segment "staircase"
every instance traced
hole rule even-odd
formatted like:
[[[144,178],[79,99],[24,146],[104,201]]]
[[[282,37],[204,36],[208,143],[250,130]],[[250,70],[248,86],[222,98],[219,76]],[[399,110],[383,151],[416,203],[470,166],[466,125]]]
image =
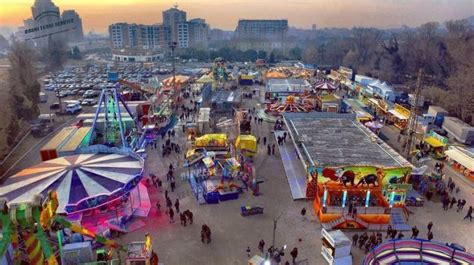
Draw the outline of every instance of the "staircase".
[[[407,231],[411,230],[410,224],[409,226],[408,224],[403,210],[404,209],[395,207],[391,209],[390,218],[390,222],[392,227],[398,231]]]
[[[346,221],[346,218],[343,216],[340,217],[327,223],[323,223],[322,225],[325,230],[332,230],[333,228],[334,227],[343,223]]]

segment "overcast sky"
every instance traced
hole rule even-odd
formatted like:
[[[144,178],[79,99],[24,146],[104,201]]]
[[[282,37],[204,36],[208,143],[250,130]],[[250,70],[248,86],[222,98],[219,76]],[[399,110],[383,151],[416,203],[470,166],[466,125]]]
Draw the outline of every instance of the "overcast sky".
[[[157,0],[53,0],[61,10],[74,9],[81,15],[86,33],[91,30],[98,32],[105,32],[109,24],[117,22],[154,23],[160,23],[162,19],[161,12],[176,3],[187,12],[188,19],[198,17],[204,18],[214,28],[234,30],[239,18],[287,18],[291,27],[310,28],[312,24],[316,24],[318,28],[331,27],[372,26],[383,28],[395,27],[403,25],[416,26],[429,21],[443,21],[468,17],[474,15],[474,0],[183,0],[179,1]],[[22,24],[23,19],[31,17],[31,6],[35,0],[0,0],[0,26],[17,26]]]

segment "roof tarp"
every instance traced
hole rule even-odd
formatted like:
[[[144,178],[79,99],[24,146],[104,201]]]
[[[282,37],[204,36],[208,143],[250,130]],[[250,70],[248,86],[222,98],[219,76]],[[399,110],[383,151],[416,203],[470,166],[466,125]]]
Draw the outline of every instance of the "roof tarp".
[[[468,169],[472,171],[474,171],[474,157],[471,157],[464,153],[458,149],[457,148],[453,148],[446,151],[445,152],[446,155],[451,159],[455,161]]]
[[[393,114],[395,117],[401,120],[407,120],[407,117],[404,116],[395,110],[394,109],[390,109],[392,110],[389,110],[389,113]]]
[[[446,145],[434,137],[430,137],[432,136],[426,138],[423,140],[431,146],[436,148],[438,147],[442,147]]]

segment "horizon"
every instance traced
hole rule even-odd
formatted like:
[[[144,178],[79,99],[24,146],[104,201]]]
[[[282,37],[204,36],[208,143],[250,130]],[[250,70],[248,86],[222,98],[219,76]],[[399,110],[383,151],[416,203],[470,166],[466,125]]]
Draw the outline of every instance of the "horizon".
[[[291,28],[310,29],[314,23],[317,28],[350,28],[355,27],[398,28],[405,25],[415,27],[431,21],[442,22],[458,19],[464,19],[474,15],[474,6],[471,0],[390,0],[385,1],[371,0],[362,0],[355,3],[348,3],[343,0],[335,0],[329,3],[319,0],[297,0],[291,3],[284,0],[262,0],[258,2],[250,0],[229,0],[225,1],[209,0],[187,0],[178,2],[178,8],[187,12],[187,19],[202,18],[214,29],[235,30],[239,19],[287,19]],[[156,24],[162,22],[162,11],[171,8],[175,3],[174,1],[132,0],[103,0],[99,3],[89,0],[73,3],[69,0],[52,0],[62,11],[74,9],[81,16],[84,32],[107,33],[109,24],[121,22],[144,24]],[[23,25],[23,20],[31,18],[31,10],[34,0],[9,0],[8,3],[0,3],[0,27],[9,27],[16,28]],[[288,5],[292,6],[292,11],[288,12]],[[273,8],[267,8],[271,1]]]

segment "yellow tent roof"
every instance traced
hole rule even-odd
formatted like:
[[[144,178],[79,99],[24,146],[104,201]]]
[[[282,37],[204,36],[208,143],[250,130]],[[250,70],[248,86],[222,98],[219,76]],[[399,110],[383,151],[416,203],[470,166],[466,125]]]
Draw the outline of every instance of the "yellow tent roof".
[[[432,137],[431,136],[426,138],[423,140],[431,146],[436,148],[438,147],[442,147],[446,145],[437,139],[438,138]]]
[[[196,82],[199,83],[210,83],[214,81],[214,80],[211,75],[203,75],[203,76],[199,78]]]

